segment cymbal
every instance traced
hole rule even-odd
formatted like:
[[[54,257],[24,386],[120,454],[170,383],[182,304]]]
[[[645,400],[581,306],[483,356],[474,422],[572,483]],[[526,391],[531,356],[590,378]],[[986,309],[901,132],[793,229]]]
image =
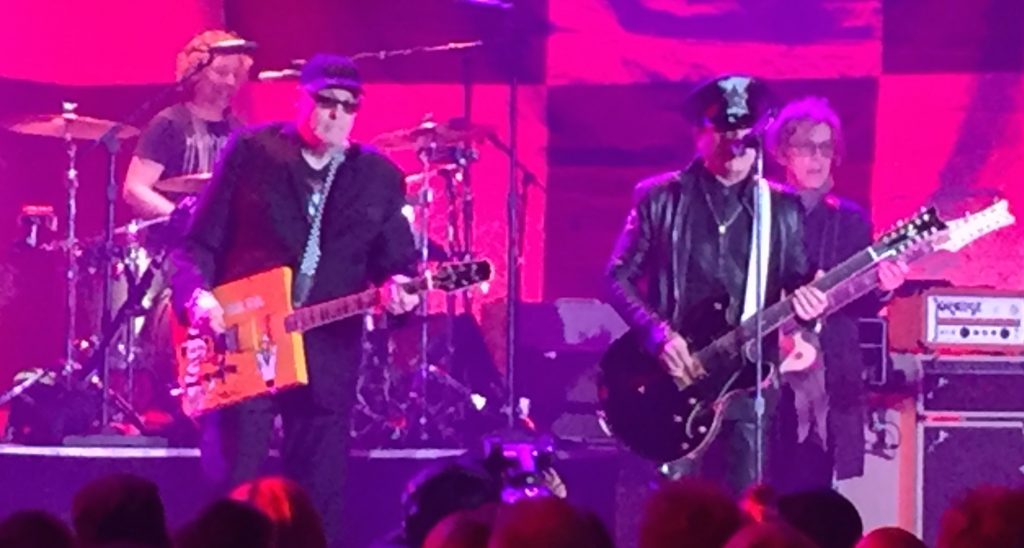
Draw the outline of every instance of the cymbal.
[[[493,134],[493,130],[489,127],[467,122],[463,119],[454,119],[447,122],[437,122],[428,117],[415,127],[400,129],[379,135],[371,140],[371,144],[385,151],[417,150],[433,145],[444,147],[479,142]]]
[[[431,168],[424,172],[422,171],[409,174],[405,176],[405,182],[409,185],[416,185],[440,175],[458,170],[459,166],[456,164],[446,164]]]
[[[153,226],[163,224],[169,221],[170,216],[163,216],[144,220],[134,220],[126,224],[116,228],[113,233],[116,235],[133,235],[140,231]]]
[[[23,134],[62,138],[68,133],[73,139],[86,140],[98,140],[108,131],[120,124],[117,122],[78,115],[71,115],[67,117],[60,115],[47,115],[34,115],[15,122],[3,125],[10,131]],[[137,136],[140,131],[135,127],[124,125],[117,131],[116,138],[124,140]]]
[[[192,174],[156,181],[155,188],[160,191],[193,194],[200,193],[205,187],[212,177],[212,173],[202,173]]]

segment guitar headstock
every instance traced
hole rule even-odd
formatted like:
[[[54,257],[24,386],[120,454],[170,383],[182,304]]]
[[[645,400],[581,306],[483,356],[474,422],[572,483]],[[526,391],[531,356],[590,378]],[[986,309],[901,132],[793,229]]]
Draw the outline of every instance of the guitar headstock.
[[[446,291],[454,291],[492,280],[493,274],[493,267],[489,260],[477,260],[455,263],[450,263],[440,266],[433,274],[431,278],[431,288]]]
[[[929,238],[938,231],[946,229],[947,225],[938,215],[934,207],[923,208],[917,215],[899,223],[876,240],[872,248],[879,256],[887,257],[898,255]]]
[[[1011,225],[1015,224],[1015,218],[1009,210],[1009,205],[1006,199],[1000,199],[988,207],[980,211],[968,214],[948,222],[948,228],[940,234],[933,246],[934,250],[942,250],[952,252],[956,252],[983,236]]]

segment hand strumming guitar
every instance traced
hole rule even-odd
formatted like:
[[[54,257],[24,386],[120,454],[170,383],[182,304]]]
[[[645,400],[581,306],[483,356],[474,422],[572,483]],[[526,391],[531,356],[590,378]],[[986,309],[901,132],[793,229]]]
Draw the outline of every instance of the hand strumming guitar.
[[[681,386],[687,386],[691,384],[697,379],[705,374],[703,367],[693,359],[685,339],[677,333],[670,330],[660,353],[659,359],[665,371],[671,376],[681,382]]]
[[[187,314],[192,328],[217,335],[225,332],[226,328],[223,308],[217,299],[210,291],[203,289],[196,289],[186,305]]]

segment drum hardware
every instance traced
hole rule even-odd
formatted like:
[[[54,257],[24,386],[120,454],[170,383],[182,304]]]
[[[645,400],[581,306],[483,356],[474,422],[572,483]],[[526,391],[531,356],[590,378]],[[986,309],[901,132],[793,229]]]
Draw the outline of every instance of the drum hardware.
[[[6,129],[22,134],[61,138],[65,144],[68,161],[68,168],[65,175],[67,191],[67,222],[65,239],[39,245],[39,226],[55,227],[56,221],[51,208],[29,206],[23,209],[20,219],[28,231],[24,243],[40,249],[61,251],[65,257],[66,304],[65,361],[59,375],[71,389],[73,373],[81,367],[76,363],[75,352],[80,342],[77,336],[78,288],[83,265],[89,271],[96,270],[104,272],[103,302],[107,303],[103,312],[103,332],[108,331],[111,285],[109,266],[113,257],[121,252],[114,245],[113,209],[117,191],[115,176],[115,157],[121,140],[137,136],[140,130],[126,124],[79,115],[77,103],[64,101],[60,115],[36,115],[5,125]],[[109,150],[109,175],[106,195],[107,201],[107,226],[104,243],[84,246],[78,234],[77,219],[79,176],[77,164],[79,140],[94,141],[92,150],[102,142]],[[102,423],[107,423],[107,396],[102,401]],[[42,377],[29,377],[29,382],[22,390],[29,388]],[[101,386],[109,386],[108,378],[105,374]]]
[[[94,141],[93,149],[101,144],[107,149],[109,157],[109,166],[106,189],[106,224],[104,247],[106,256],[112,255],[114,247],[113,238],[115,234],[114,217],[114,209],[118,192],[115,163],[120,144],[122,134],[127,126],[122,123],[111,127]],[[102,338],[105,343],[96,355],[101,367],[104,385],[108,387],[110,383],[107,350],[114,335],[122,326],[130,333],[132,327],[127,324],[128,316],[122,313],[124,306],[117,312],[120,322],[111,317],[113,280],[108,268],[104,277],[103,296],[103,312],[101,324]],[[176,82],[172,85],[166,86],[138,107],[126,118],[126,122],[133,122],[155,105],[164,103],[166,98],[181,91],[191,81],[213,63],[216,56],[223,54],[230,55],[231,51],[220,52],[211,50],[203,60],[195,65]],[[110,414],[107,398],[102,399],[102,424],[108,424]],[[147,292],[152,280],[151,275],[145,284]],[[129,287],[130,294],[138,287]],[[125,304],[131,303],[133,299],[129,297]],[[184,177],[178,183],[185,185]],[[157,266],[161,261],[153,261]],[[146,271],[150,273],[155,266]]]
[[[6,129],[12,132],[29,135],[51,137],[63,139],[68,138],[76,140],[95,141],[111,131],[118,140],[125,140],[138,136],[140,132],[137,128],[112,121],[74,114],[77,103],[64,102],[64,113],[57,115],[34,115],[6,125]]]
[[[24,235],[21,240],[21,244],[29,248],[36,248],[40,246],[41,230],[50,233],[56,233],[58,226],[57,218],[52,206],[39,206],[27,205],[22,207],[18,220],[19,227],[24,231]]]
[[[353,434],[363,443],[394,446],[457,443],[461,423],[471,419],[483,423],[474,416],[481,413],[487,398],[474,392],[461,377],[450,373],[455,350],[452,321],[458,314],[457,298],[463,299],[464,312],[472,310],[469,295],[465,291],[462,296],[448,295],[446,314],[429,314],[427,301],[422,302],[416,315],[418,326],[405,322],[401,327],[370,321],[366,342],[363,367],[359,385],[359,399],[353,422]],[[421,271],[439,256],[471,260],[473,198],[468,182],[468,167],[480,157],[475,147],[493,133],[491,129],[457,119],[438,123],[429,113],[415,126],[381,134],[370,142],[388,152],[415,151],[421,169],[406,176],[405,182],[411,187],[407,199],[407,216],[413,229]],[[444,238],[438,243],[429,237],[438,196],[447,200]]]
[[[198,194],[202,192],[212,177],[212,173],[199,173],[195,174],[190,174],[172,178],[164,179],[157,181],[155,185],[155,189],[160,191],[167,192],[189,194]]]

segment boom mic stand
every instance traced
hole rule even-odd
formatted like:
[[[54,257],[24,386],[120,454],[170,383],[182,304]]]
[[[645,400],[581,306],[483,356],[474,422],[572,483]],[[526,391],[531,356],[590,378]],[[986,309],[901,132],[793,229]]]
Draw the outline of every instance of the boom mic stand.
[[[164,102],[172,94],[180,92],[185,85],[211,64],[217,53],[210,54],[172,85],[166,86],[135,109],[124,121],[113,126],[93,144],[93,150],[102,144],[107,150],[109,159],[106,188],[106,206],[104,240],[102,256],[104,268],[102,299],[103,307],[100,341],[87,361],[85,368],[87,372],[81,386],[100,386],[103,394],[101,401],[101,424],[105,426],[110,423],[110,399],[115,398],[114,405],[124,411],[133,423],[137,423],[135,412],[112,395],[109,387],[110,379],[109,349],[118,329],[128,321],[128,306],[133,303],[130,297],[111,318],[113,282],[109,266],[114,255],[114,213],[118,186],[116,176],[116,159],[120,146],[119,133],[129,124],[139,119],[143,113],[149,112],[153,105]],[[144,279],[149,284],[152,280],[152,276],[144,276],[131,289],[137,290]],[[154,261],[146,271],[159,267],[160,262]],[[130,357],[131,349],[126,349]],[[148,290],[148,285],[142,291]]]

